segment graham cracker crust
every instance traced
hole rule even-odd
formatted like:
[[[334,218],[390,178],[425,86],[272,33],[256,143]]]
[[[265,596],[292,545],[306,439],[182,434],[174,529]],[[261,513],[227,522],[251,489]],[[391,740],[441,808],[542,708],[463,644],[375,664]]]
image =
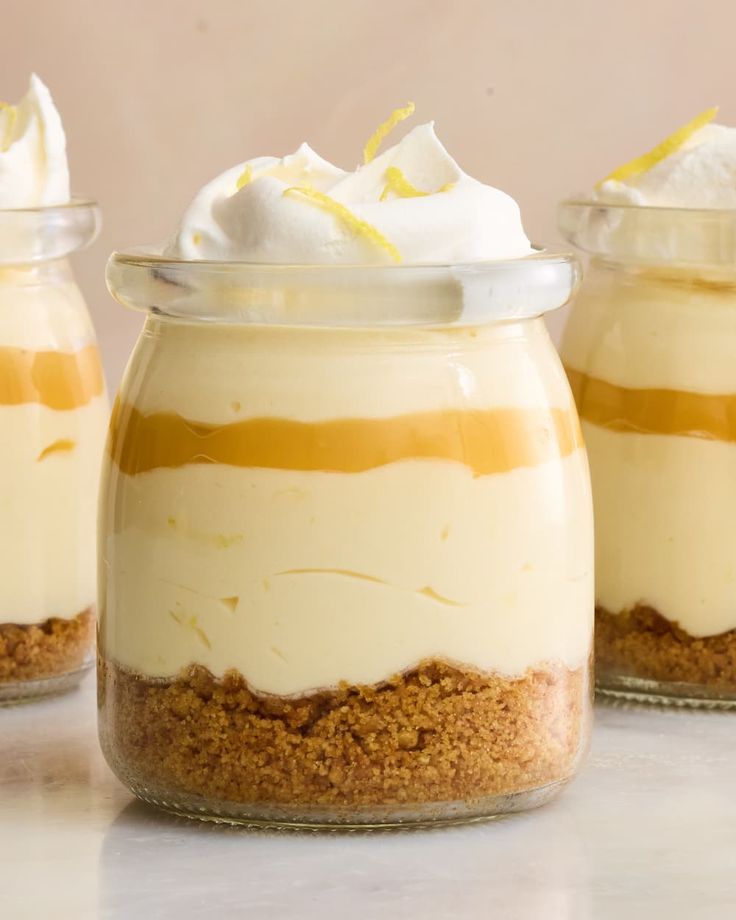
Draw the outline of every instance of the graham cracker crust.
[[[736,630],[701,638],[691,636],[675,622],[669,620],[655,609],[645,605],[637,605],[633,609],[614,614],[600,607],[596,607],[595,647],[597,676],[605,682],[605,673],[666,682],[680,682],[710,686],[714,688],[736,688]]]
[[[38,624],[20,625],[9,623],[0,623],[0,684],[33,681],[56,676],[77,670],[88,660],[94,643],[95,631],[95,618],[93,608],[89,607],[71,619],[50,618]]]
[[[572,671],[559,664],[542,665],[517,679],[475,673],[433,659],[378,686],[343,686],[294,699],[253,693],[240,673],[232,671],[218,680],[206,668],[194,665],[172,680],[149,679],[109,662],[100,662],[100,697],[102,737],[107,758],[120,775],[176,793],[202,796],[211,800],[239,803],[329,807],[447,802],[514,793],[565,780],[573,774],[587,742],[588,677],[586,667]]]

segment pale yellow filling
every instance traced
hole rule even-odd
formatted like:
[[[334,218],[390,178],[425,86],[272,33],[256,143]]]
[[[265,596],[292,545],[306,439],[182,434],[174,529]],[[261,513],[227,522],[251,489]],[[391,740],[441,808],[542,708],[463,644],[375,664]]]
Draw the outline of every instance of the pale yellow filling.
[[[295,695],[344,681],[372,684],[434,656],[483,670],[515,675],[543,660],[560,660],[575,668],[584,664],[590,651],[593,603],[592,522],[584,451],[579,448],[565,458],[478,479],[466,466],[439,460],[399,462],[354,474],[239,468],[223,464],[160,468],[131,477],[111,467],[113,492],[103,510],[102,564],[107,587],[102,596],[101,641],[106,653],[125,666],[150,676],[168,677],[195,661],[218,675],[235,667],[260,691]]]

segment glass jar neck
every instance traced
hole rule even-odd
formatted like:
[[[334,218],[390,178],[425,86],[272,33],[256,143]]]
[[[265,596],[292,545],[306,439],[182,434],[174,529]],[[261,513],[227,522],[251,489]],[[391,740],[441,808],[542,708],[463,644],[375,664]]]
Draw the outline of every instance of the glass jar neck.
[[[74,200],[68,204],[48,207],[10,210],[0,210],[0,267],[21,267],[58,261],[87,246],[97,237],[101,223],[100,211],[96,203],[85,200]]]
[[[708,288],[714,290],[733,291],[736,295],[736,267],[705,264],[684,264],[676,261],[664,262],[639,261],[631,259],[617,259],[606,256],[592,255],[589,260],[589,272],[591,277],[596,273],[605,273],[629,284],[655,283],[659,285],[678,287],[689,286],[696,288]]]
[[[11,286],[50,285],[67,283],[73,280],[73,274],[71,265],[68,259],[63,258],[38,262],[31,262],[23,264],[0,265],[0,286]]]
[[[591,256],[609,263],[617,263],[628,266],[642,266],[676,274],[684,272],[725,278],[736,274],[736,211],[710,209],[704,210],[624,205],[609,205],[590,202],[567,201],[560,204],[558,212],[560,230],[568,241]]]

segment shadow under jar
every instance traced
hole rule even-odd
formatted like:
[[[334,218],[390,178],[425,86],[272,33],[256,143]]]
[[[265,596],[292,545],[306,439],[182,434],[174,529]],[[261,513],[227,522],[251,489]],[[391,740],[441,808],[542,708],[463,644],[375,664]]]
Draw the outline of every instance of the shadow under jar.
[[[598,689],[605,694],[652,701],[719,707],[736,706],[736,556],[733,545],[736,492],[736,212],[625,206],[611,207],[569,202],[560,205],[561,228],[569,240],[592,255],[590,268],[570,316],[561,351],[581,417],[590,460],[596,518],[596,673]]]
[[[528,808],[547,801],[576,772],[587,744],[593,607],[592,512],[586,459],[569,384],[539,315],[567,301],[578,273],[569,257],[542,255],[510,262],[451,267],[298,267],[169,262],[143,255],[115,255],[108,267],[108,285],[121,303],[150,311],[114,408],[104,478],[101,526],[100,729],[102,748],[115,773],[142,799],[186,815],[257,824],[365,826],[464,820]]]
[[[99,211],[93,202],[75,201],[63,206],[0,211],[0,701],[16,701],[70,688],[94,662],[94,614],[96,591],[95,539],[99,472],[109,414],[103,376],[91,321],[66,257],[93,241],[99,227]]]

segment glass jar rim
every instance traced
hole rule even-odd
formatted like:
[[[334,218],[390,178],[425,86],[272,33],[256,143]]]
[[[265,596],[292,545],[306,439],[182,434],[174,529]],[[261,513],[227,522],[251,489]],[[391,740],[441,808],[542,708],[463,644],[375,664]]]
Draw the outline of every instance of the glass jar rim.
[[[449,263],[365,264],[295,264],[173,259],[148,246],[112,253],[107,266],[107,284],[112,295],[126,307],[159,315],[206,322],[333,326],[458,325],[535,317],[566,304],[580,279],[580,266],[574,254],[540,249],[517,259]]]
[[[622,202],[613,204],[600,201],[572,198],[561,201],[558,207],[558,226],[564,238],[575,247],[591,255],[618,261],[691,266],[717,266],[736,269],[736,209],[669,207]]]
[[[598,201],[590,199],[572,197],[561,201],[559,207],[568,207],[578,209],[588,209],[633,212],[655,212],[659,214],[666,214],[688,216],[701,215],[714,216],[731,215],[732,219],[736,219],[736,208],[719,208],[651,205],[632,202],[607,202],[602,200]]]
[[[0,209],[0,265],[6,266],[41,262],[62,258],[91,244],[97,236],[101,227],[101,209],[95,200],[73,197],[68,203],[24,208]]]

